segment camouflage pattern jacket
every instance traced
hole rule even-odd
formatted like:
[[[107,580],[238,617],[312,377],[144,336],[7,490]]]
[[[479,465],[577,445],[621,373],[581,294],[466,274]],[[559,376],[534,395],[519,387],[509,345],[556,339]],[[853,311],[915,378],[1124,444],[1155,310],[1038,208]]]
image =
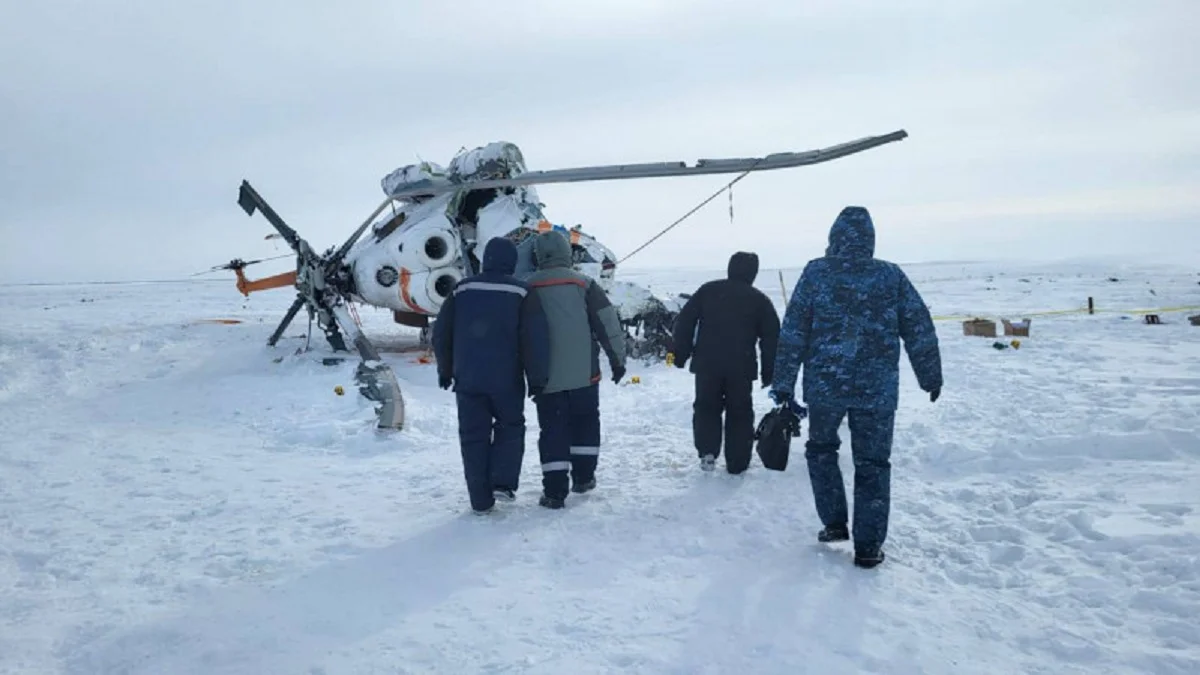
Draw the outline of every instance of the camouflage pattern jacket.
[[[602,347],[612,367],[625,365],[625,341],[616,310],[602,288],[592,279],[572,269],[571,250],[568,239],[556,230],[540,233],[535,239],[533,249],[537,271],[525,279],[540,301],[549,326],[550,344],[549,376],[544,392],[548,394],[585,387],[600,381],[599,352]]]
[[[786,309],[781,328],[775,368],[774,391],[793,393],[798,373],[803,365],[803,401],[811,406],[851,408],[896,409],[898,401],[900,343],[901,339],[921,389],[928,392],[941,388],[943,381],[938,339],[931,317],[919,293],[897,264],[874,258],[875,232],[868,210],[854,206],[844,208],[831,228],[826,256],[810,261],[804,269]]]

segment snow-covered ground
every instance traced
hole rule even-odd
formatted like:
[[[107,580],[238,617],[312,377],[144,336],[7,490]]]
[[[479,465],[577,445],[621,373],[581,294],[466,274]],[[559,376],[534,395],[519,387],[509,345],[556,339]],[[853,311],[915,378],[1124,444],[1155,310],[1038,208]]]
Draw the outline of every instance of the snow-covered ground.
[[[1175,311],[1156,327],[1111,310],[1200,305],[1198,271],[1147,267],[942,264],[907,267],[936,315],[998,316],[1080,307],[1095,296],[1098,314],[1037,317],[1019,349],[994,350],[991,339],[965,337],[954,319],[939,323],[947,385],[938,404],[920,394],[905,360],[894,452],[894,504],[887,562],[871,572],[852,567],[849,547],[816,544],[817,521],[799,445],[787,473],[767,472],[756,462],[744,477],[700,473],[690,439],[691,376],[666,365],[630,367],[640,385],[602,385],[603,441],[599,489],[552,513],[535,505],[540,484],[532,403],[522,491],[487,518],[469,515],[457,446],[452,394],[437,389],[434,368],[395,348],[415,339],[383,312],[360,309],[369,332],[397,369],[407,399],[409,428],[395,435],[375,431],[371,404],[355,394],[352,362],[322,366],[325,349],[299,356],[301,320],[275,350],[263,343],[292,298],[286,289],[244,299],[226,282],[0,287],[0,671],[7,673],[803,673],[1198,673],[1200,669],[1200,332]],[[692,272],[634,276],[663,290],[690,290],[709,276]],[[757,283],[781,304],[777,271],[763,270]],[[195,321],[226,317],[244,320],[234,326]],[[846,429],[842,464],[851,476]],[[758,412],[770,405],[759,389]]]

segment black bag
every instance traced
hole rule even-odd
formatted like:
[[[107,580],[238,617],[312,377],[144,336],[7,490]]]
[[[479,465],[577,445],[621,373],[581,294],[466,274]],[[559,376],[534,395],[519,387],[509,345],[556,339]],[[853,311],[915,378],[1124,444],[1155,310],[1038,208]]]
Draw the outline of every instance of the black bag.
[[[765,468],[777,471],[786,470],[790,452],[791,438],[800,436],[801,422],[806,411],[803,407],[798,414],[786,406],[779,406],[766,413],[758,425],[755,433],[756,451]]]

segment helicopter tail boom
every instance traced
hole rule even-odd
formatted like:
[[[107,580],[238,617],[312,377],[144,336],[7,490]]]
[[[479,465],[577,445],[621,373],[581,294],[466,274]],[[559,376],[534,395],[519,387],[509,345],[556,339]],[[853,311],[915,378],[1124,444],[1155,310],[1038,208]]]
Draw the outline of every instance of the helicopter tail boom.
[[[249,297],[249,293],[296,285],[297,273],[295,270],[253,280],[246,278],[243,269],[239,267],[234,269],[237,280],[237,288],[244,296]]]

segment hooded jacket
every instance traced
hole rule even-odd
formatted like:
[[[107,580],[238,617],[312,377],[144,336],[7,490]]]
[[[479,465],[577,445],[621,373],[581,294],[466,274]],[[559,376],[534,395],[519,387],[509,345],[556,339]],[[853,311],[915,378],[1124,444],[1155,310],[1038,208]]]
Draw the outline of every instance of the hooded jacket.
[[[753,285],[759,271],[759,259],[755,253],[736,252],[729,259],[726,279],[714,280],[701,285],[685,304],[676,320],[673,337],[675,363],[680,367],[690,360],[690,373],[738,377],[754,380],[759,377],[759,361],[755,352],[756,345],[761,355],[761,377],[764,384],[772,382],[780,324],[777,310],[767,296]]]
[[[548,378],[545,394],[585,387],[600,381],[599,353],[602,348],[608,357],[610,368],[624,367],[626,354],[624,334],[615,308],[604,291],[593,279],[577,272],[572,267],[571,250],[569,240],[558,231],[550,230],[537,235],[532,246],[537,270],[526,279],[545,312],[549,330],[550,353]]]
[[[432,341],[440,377],[453,377],[455,392],[475,394],[515,394],[523,397],[526,384],[533,390],[545,387],[549,362],[549,339],[546,318],[536,297],[527,285],[512,276],[517,257],[516,248],[510,240],[498,237],[489,240],[485,248],[480,274],[461,280],[441,307],[433,327]]]
[[[896,409],[898,402],[900,344],[902,340],[920,388],[928,392],[943,386],[938,337],[924,300],[898,265],[874,257],[875,231],[869,212],[863,207],[850,206],[843,209],[831,227],[825,256],[811,261],[805,267],[785,311],[775,369],[776,380],[773,390],[793,393],[799,372],[803,366],[803,401],[814,407]]]

